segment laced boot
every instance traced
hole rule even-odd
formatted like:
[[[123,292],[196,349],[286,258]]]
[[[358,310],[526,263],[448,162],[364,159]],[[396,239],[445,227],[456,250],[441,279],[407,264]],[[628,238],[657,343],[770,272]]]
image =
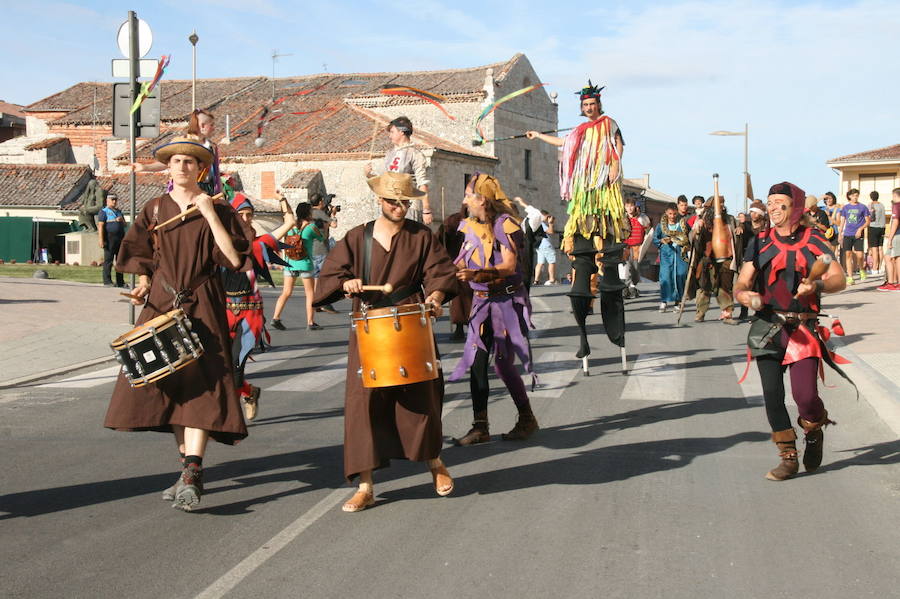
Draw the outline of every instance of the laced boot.
[[[475,412],[472,427],[464,437],[454,440],[456,446],[466,446],[490,441],[489,424],[487,416],[487,411]]]
[[[805,435],[805,449],[803,457],[803,463],[805,471],[809,472],[813,472],[821,465],[823,453],[824,427],[835,422],[828,419],[828,414],[826,410],[821,419],[817,422],[812,422],[798,417],[798,424],[803,428]]]
[[[536,419],[530,408],[526,410],[520,411],[515,426],[509,432],[502,435],[502,440],[524,440],[530,437],[539,427]]]
[[[201,466],[189,463],[184,468],[180,479],[177,485],[173,507],[187,511],[192,510],[195,505],[199,504],[202,495],[203,487],[202,477],[203,471]]]
[[[775,481],[781,481],[792,477],[797,474],[799,468],[796,445],[796,433],[792,428],[787,430],[777,431],[772,433],[772,438],[779,450],[781,459],[781,463],[773,469],[767,473],[766,478]]]

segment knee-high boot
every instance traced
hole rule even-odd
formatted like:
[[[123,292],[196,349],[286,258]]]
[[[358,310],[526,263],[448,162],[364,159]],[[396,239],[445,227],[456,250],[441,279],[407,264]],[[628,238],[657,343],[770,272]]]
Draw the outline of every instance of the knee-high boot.
[[[797,437],[793,428],[780,431],[776,431],[772,433],[772,439],[778,448],[781,459],[781,463],[773,469],[767,473],[766,478],[775,481],[781,481],[793,477],[799,470],[798,458],[796,446],[796,441]]]
[[[805,449],[803,457],[803,464],[806,471],[811,472],[815,471],[821,464],[823,453],[824,432],[823,428],[830,424],[836,424],[828,418],[828,412],[824,411],[823,415],[818,422],[812,422],[798,417],[798,423],[804,431],[805,435]]]

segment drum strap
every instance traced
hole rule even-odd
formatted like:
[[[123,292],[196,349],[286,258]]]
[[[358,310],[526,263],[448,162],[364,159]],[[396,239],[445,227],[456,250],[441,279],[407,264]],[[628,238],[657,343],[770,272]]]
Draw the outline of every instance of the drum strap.
[[[383,295],[382,299],[370,305],[373,308],[381,308],[396,305],[402,300],[412,295],[421,289],[421,283],[402,286],[391,293]],[[364,228],[363,278],[362,278],[363,284],[369,284],[371,273],[371,256],[374,239],[374,229],[375,221],[369,221]]]

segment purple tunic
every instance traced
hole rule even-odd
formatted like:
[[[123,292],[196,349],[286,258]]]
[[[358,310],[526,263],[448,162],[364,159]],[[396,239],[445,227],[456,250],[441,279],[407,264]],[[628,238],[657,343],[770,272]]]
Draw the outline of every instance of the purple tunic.
[[[502,293],[488,297],[474,297],[468,327],[468,333],[462,358],[448,380],[452,381],[459,380],[472,366],[478,349],[488,351],[481,336],[483,323],[489,321],[492,328],[494,357],[517,354],[526,372],[535,379],[527,330],[534,327],[531,321],[531,308],[529,296],[523,283],[522,264],[524,236],[519,225],[507,213],[497,217],[492,228],[471,217],[462,221],[458,229],[466,237],[455,263],[474,270],[493,267],[502,262],[501,251],[502,246],[517,254],[517,272],[504,280],[504,285],[515,290],[510,294]],[[470,281],[469,286],[476,291],[489,291],[489,284]],[[492,291],[497,292],[499,287],[493,284]]]

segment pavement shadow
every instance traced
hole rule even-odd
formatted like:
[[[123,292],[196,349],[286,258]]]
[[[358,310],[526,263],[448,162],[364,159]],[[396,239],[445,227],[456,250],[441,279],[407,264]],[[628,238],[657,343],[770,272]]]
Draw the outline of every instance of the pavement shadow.
[[[313,412],[304,412],[293,414],[287,414],[266,418],[257,418],[252,421],[247,423],[249,427],[253,427],[277,424],[281,424],[339,417],[343,416],[344,412],[343,407]]]
[[[343,483],[343,445],[331,445],[293,452],[230,461],[204,467],[204,481],[215,486],[206,489],[203,497],[271,482],[297,482],[287,490],[227,504],[203,507],[193,512],[223,515],[236,515],[250,512],[250,507],[285,497],[323,488],[335,488]],[[0,513],[0,521],[21,517],[31,517],[150,494],[155,495],[171,485],[177,476],[176,471],[166,473],[92,482],[11,494],[0,496]],[[224,486],[218,481],[229,481]]]
[[[836,453],[857,453],[838,461],[825,464],[819,468],[817,472],[840,470],[851,466],[867,466],[893,464],[900,463],[900,439],[851,449],[841,450]]]

